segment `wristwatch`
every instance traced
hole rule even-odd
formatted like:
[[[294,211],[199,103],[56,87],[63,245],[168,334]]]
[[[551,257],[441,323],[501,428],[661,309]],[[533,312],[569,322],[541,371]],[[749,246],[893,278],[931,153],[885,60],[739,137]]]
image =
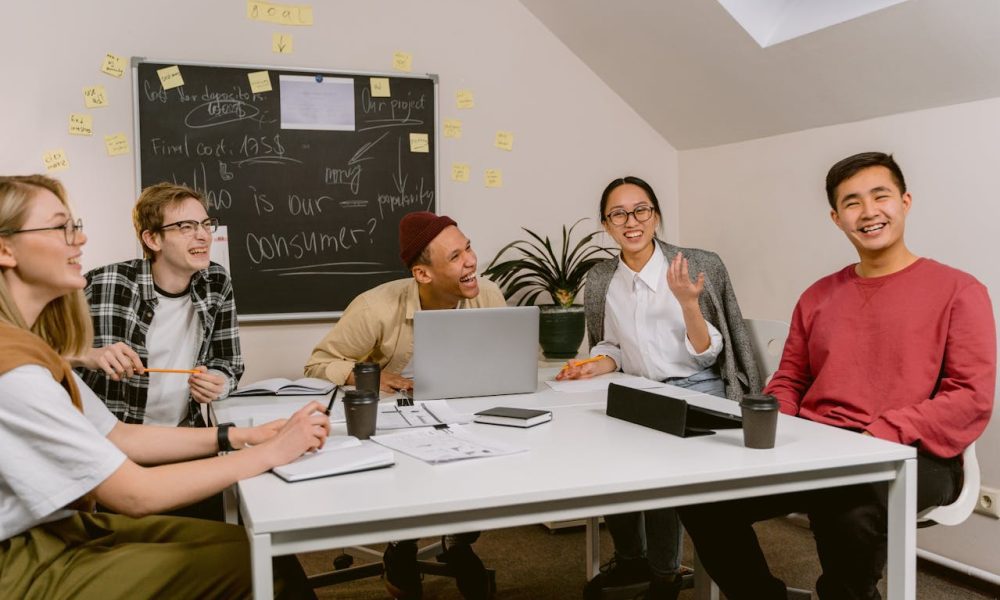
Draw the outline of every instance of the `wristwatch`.
[[[231,422],[227,423],[218,424],[217,431],[218,452],[230,452],[235,450],[235,449],[230,442],[229,435],[229,429],[234,426],[234,423]]]

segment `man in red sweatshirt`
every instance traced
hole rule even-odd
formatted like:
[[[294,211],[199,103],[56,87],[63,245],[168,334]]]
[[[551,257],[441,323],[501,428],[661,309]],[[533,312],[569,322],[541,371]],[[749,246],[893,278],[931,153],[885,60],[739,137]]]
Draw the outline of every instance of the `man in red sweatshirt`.
[[[917,510],[952,502],[962,487],[961,452],[984,431],[992,411],[996,371],[996,334],[991,302],[985,287],[971,275],[912,253],[904,243],[905,220],[912,203],[900,168],[889,154],[870,152],[847,157],[831,167],[825,184],[833,221],[857,250],[860,261],[817,281],[802,294],[794,311],[780,366],[764,391],[777,397],[783,413],[917,447]],[[876,588],[886,562],[886,483],[878,483],[688,507],[678,511],[706,569],[730,600],[786,598],[785,584],[771,574],[751,524],[791,512],[808,513],[823,571],[816,585],[820,599],[881,598]]]

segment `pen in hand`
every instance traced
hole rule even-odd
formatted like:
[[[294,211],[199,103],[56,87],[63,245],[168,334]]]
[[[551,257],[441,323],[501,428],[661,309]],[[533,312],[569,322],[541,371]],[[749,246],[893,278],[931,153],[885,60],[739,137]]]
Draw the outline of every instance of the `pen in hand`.
[[[336,398],[339,392],[340,386],[336,385],[331,395],[331,397],[327,407],[324,412],[328,416],[330,416]]]
[[[578,361],[572,361],[574,360],[567,361],[567,364],[561,369],[564,371],[569,368],[572,368],[599,361],[606,357],[605,355],[599,355],[586,359]]]

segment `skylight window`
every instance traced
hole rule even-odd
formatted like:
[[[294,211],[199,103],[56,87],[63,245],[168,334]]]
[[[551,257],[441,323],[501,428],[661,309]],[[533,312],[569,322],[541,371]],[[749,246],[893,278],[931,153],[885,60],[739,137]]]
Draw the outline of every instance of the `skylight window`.
[[[762,48],[764,48],[870,14],[906,0],[717,0]]]

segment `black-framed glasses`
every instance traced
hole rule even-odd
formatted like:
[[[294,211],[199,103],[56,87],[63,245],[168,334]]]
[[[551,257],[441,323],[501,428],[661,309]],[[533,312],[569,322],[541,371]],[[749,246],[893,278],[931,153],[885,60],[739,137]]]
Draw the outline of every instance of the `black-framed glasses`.
[[[199,227],[204,228],[207,233],[211,234],[217,231],[219,223],[217,218],[209,218],[201,222],[193,220],[183,220],[164,225],[158,228],[161,231],[170,228],[176,228],[184,237],[193,237]]]
[[[83,227],[82,219],[79,218],[75,220],[70,219],[61,225],[40,228],[22,229],[9,232],[0,232],[0,235],[13,235],[22,233],[59,230],[63,230],[65,240],[68,246],[75,244],[78,231],[82,231]]]
[[[627,223],[629,216],[633,216],[638,223],[647,222],[653,215],[656,209],[651,205],[646,204],[635,207],[632,211],[627,211],[623,209],[619,209],[613,210],[605,215],[605,218],[613,224],[619,226]]]

